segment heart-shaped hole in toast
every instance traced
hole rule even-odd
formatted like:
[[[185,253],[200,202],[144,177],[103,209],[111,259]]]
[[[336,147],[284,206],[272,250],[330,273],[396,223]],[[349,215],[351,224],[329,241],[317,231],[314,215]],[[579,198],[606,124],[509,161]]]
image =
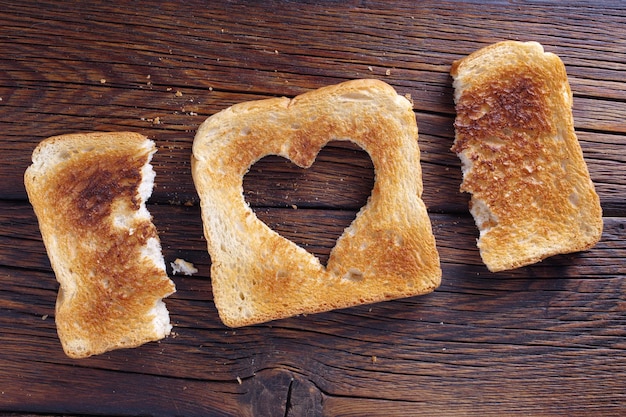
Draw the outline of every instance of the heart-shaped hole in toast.
[[[255,163],[244,177],[243,187],[245,199],[259,219],[282,236],[307,250],[318,258],[325,267],[331,251],[337,240],[354,219],[357,213],[366,203],[370,195],[374,182],[374,167],[368,154],[357,145],[349,142],[331,141],[320,151],[311,167],[304,169],[299,167],[287,159],[276,155],[267,156]]]

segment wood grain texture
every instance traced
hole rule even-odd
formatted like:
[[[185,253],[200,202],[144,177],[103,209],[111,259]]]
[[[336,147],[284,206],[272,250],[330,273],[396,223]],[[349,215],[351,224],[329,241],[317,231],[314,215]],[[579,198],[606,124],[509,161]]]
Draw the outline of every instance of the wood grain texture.
[[[493,1],[351,1],[320,3],[315,1],[191,2],[0,2],[0,302],[0,415],[231,416],[334,416],[457,415],[617,416],[626,414],[626,178],[623,173],[626,160],[626,8],[621,1]],[[294,95],[329,84],[364,77],[380,78],[412,98],[419,127],[424,193],[442,262],[443,284],[430,295],[293,318],[234,330],[222,326],[217,315],[210,285],[210,261],[202,231],[198,199],[190,175],[190,149],[197,126],[213,113],[240,101]],[[494,275],[482,265],[475,243],[478,232],[467,210],[468,195],[460,193],[460,163],[452,152],[454,110],[449,69],[452,62],[483,46],[504,39],[537,40],[564,60],[574,96],[575,128],[603,206],[605,228],[600,243],[590,251],[553,257],[535,265]],[[64,356],[53,325],[57,286],[22,179],[36,143],[51,135],[92,130],[134,130],[155,140],[159,149],[153,160],[157,183],[149,205],[177,293],[166,300],[174,326],[173,335],[159,342],[76,361]],[[244,181],[244,195],[260,219],[325,262],[335,241],[368,198],[375,176],[369,155],[353,145],[332,141],[306,171],[279,157],[267,157],[252,166]],[[200,272],[192,276],[173,275],[169,263],[178,257],[193,262]]]

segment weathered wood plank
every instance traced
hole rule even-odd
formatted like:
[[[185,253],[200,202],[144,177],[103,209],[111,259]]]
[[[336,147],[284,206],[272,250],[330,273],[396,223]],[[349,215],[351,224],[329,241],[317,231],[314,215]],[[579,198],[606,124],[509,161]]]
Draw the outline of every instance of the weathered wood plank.
[[[258,206],[316,206],[350,209],[363,203],[369,195],[374,173],[369,156],[364,152],[355,152],[353,148],[335,144],[324,149],[312,168],[304,170],[278,157],[260,161],[252,167],[248,177],[254,179],[254,186],[249,185],[246,194],[251,204]],[[468,195],[460,193],[461,173],[459,160],[449,149],[453,140],[450,136],[451,120],[446,125],[437,117],[418,114],[425,202],[431,211],[467,213]],[[154,192],[151,201],[155,203],[198,203],[198,198],[191,176],[190,166],[191,144],[193,133],[171,133],[152,130],[132,129],[146,134],[157,142],[159,149],[153,161],[157,175]],[[579,136],[586,160],[606,214],[610,216],[626,214],[626,205],[623,197],[626,193],[626,185],[619,175],[626,158],[621,150],[620,136],[580,132]],[[18,199],[26,198],[22,175],[30,162],[30,155],[37,143],[13,142],[0,142],[0,152],[15,163],[0,166],[0,172],[6,180],[0,184],[0,192],[5,198]],[[328,181],[333,177],[338,181]],[[350,158],[350,162],[341,162]]]
[[[586,252],[556,256],[533,266],[497,274],[488,274],[497,277],[533,278],[546,277],[616,276],[625,273],[623,261],[626,256],[623,239],[626,234],[626,219],[605,217],[604,234],[597,246]],[[327,258],[336,240],[356,215],[356,210],[297,209],[289,207],[284,209],[270,208],[255,209],[257,216],[280,234],[302,246],[323,260]],[[2,232],[0,236],[0,265],[10,267],[14,265],[35,270],[49,269],[49,262],[40,238],[35,216],[28,203],[0,201],[0,224]],[[200,275],[209,277],[210,260],[206,252],[206,245],[202,232],[199,207],[153,205],[149,207],[161,237],[165,258],[170,263],[177,257],[183,257],[201,266]],[[445,264],[467,267],[467,273],[487,273],[479,257],[475,242],[478,232],[471,217],[432,213],[431,218],[441,260]]]

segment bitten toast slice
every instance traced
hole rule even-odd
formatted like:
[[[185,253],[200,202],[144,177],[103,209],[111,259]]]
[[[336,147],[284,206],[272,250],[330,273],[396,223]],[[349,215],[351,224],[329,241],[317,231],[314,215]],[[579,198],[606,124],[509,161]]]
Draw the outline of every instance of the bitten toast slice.
[[[133,347],[165,337],[171,330],[169,314],[162,299],[175,291],[174,284],[167,276],[158,235],[145,204],[151,194],[155,175],[150,162],[156,149],[154,142],[138,134],[126,132],[109,133],[72,134],[47,138],[33,151],[32,164],[25,172],[25,183],[29,198],[37,216],[44,243],[60,287],[56,304],[56,322],[58,334],[66,354],[74,358],[81,358],[119,348]]]
[[[574,128],[572,109],[573,100],[564,65],[557,55],[545,52],[540,43],[504,41],[479,50],[453,64],[450,72],[454,80],[456,112],[455,139],[452,149],[461,159],[463,175],[461,190],[471,194],[470,210],[480,231],[478,246],[483,261],[491,271],[508,270],[537,262],[553,255],[585,250],[595,245],[601,237],[603,226],[600,202],[589,174]]]

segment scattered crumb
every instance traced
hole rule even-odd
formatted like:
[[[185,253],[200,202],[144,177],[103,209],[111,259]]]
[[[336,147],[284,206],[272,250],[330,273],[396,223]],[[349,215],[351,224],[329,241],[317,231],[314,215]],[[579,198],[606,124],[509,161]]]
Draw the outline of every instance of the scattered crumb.
[[[241,385],[242,384],[242,380],[238,375],[236,378],[237,382]]]
[[[274,50],[275,55],[276,54],[279,54],[279,51],[278,50]]]
[[[155,125],[157,125],[161,123],[161,122],[159,117],[153,118],[149,118],[141,117],[140,120],[142,121],[146,121],[151,123]]]
[[[181,91],[177,90],[175,94],[176,97],[182,97],[183,95],[183,93]]]
[[[185,275],[190,276],[198,272],[197,268],[194,267],[193,263],[184,260],[179,258],[177,258],[174,262],[170,263],[172,270],[173,275],[178,274],[176,273],[181,273]]]
[[[45,320],[49,317],[48,314],[46,314],[42,316],[41,319],[44,320]]]
[[[389,69],[387,69],[385,73],[385,75],[389,76],[390,74],[391,76],[391,70]]]
[[[209,91],[213,91],[213,87],[209,87]]]
[[[100,81],[101,84],[104,84],[108,81],[104,78],[101,78]]]
[[[172,91],[172,88],[171,87],[167,87],[166,90],[168,92]]]
[[[372,66],[369,66],[367,67],[370,72],[373,72],[373,70]]]
[[[372,355],[371,360],[373,364],[377,363],[377,356],[373,356]]]
[[[298,209],[297,205],[293,204],[290,206],[294,209]]]
[[[411,94],[407,93],[406,92],[405,97],[412,105],[414,105],[413,98],[412,100]]]

